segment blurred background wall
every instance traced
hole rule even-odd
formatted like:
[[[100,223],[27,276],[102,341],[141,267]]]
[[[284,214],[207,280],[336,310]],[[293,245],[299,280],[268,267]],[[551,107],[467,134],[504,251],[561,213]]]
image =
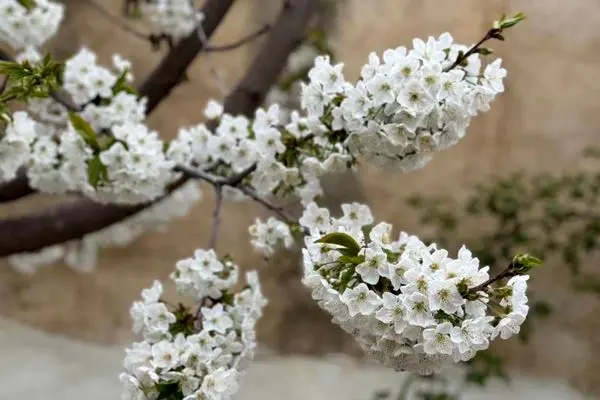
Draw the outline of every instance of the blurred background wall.
[[[476,119],[464,140],[454,148],[438,153],[432,162],[420,171],[400,175],[363,166],[356,178],[332,177],[327,181],[332,203],[355,199],[371,204],[377,219],[387,220],[400,229],[418,234],[422,229],[414,213],[405,204],[404,199],[413,193],[447,194],[460,199],[474,183],[517,170],[561,172],[581,166],[580,151],[589,144],[596,144],[600,125],[600,30],[600,3],[596,0],[559,1],[555,0],[344,0],[336,22],[335,47],[339,60],[344,61],[347,79],[356,78],[370,51],[410,44],[411,39],[450,31],[459,42],[472,43],[504,12],[524,11],[530,19],[507,34],[507,43],[493,43],[509,72],[506,92],[493,103],[492,111]],[[0,268],[0,314],[44,330],[99,343],[124,343],[132,339],[128,312],[131,302],[155,279],[166,279],[178,259],[189,256],[193,250],[208,243],[207,227],[212,208],[211,191],[206,188],[205,197],[185,219],[172,222],[165,233],[148,234],[129,248],[104,250],[97,271],[85,276],[62,266],[50,266],[27,278],[6,268]],[[317,309],[299,282],[300,259],[294,251],[279,256],[267,264],[251,252],[246,229],[256,216],[267,215],[254,204],[226,204],[218,250],[231,253],[243,269],[259,268],[270,303],[258,330],[260,340],[277,351],[319,354],[339,352],[360,355],[353,343]],[[500,351],[508,354],[513,366],[535,375],[566,378],[580,390],[600,393],[600,318],[600,302],[592,297],[573,294],[564,284],[566,273],[558,261],[536,274],[536,291],[547,293],[557,311],[550,321],[540,324],[529,346],[514,341],[501,345]],[[150,124],[165,137],[172,137],[179,127],[199,122],[206,99],[222,97],[209,66],[216,66],[229,88],[235,85],[251,55],[252,46],[228,53],[199,56],[189,72],[190,81],[178,87],[150,118]],[[66,0],[68,19],[51,47],[62,58],[84,45],[91,47],[108,63],[114,51],[133,60],[140,81],[155,65],[163,52],[153,53],[148,44],[128,35],[103,19],[83,0]],[[232,42],[271,18],[280,2],[273,0],[240,0],[213,38],[214,44]],[[4,207],[1,213],[20,212],[39,200],[34,199],[18,206]],[[121,0],[102,0],[104,7],[118,15]]]

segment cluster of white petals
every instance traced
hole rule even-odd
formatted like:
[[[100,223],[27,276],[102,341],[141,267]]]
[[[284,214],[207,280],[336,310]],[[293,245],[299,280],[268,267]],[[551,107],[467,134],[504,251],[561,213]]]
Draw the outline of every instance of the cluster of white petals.
[[[466,46],[455,44],[451,34],[445,33],[437,39],[430,37],[426,42],[420,39],[413,39],[413,49],[408,50],[404,47],[385,50],[382,58],[374,53],[370,54],[368,63],[362,67],[360,80],[354,85],[346,81],[342,72],[343,64],[331,65],[329,58],[325,56],[317,57],[314,68],[309,73],[310,82],[302,88],[302,106],[308,113],[308,119],[317,118],[326,122],[333,131],[344,131],[347,136],[344,144],[354,156],[365,158],[376,164],[404,171],[420,168],[428,162],[433,152],[456,144],[464,135],[471,119],[481,111],[488,111],[490,103],[498,93],[504,91],[503,82],[507,72],[499,66],[502,60],[498,59],[483,69],[480,54],[474,54],[467,58],[464,64],[453,66],[459,55],[469,50]]]
[[[144,234],[153,231],[164,231],[172,219],[184,217],[189,211],[203,196],[197,182],[189,181],[174,191],[168,196],[145,209],[115,224],[85,236],[79,240],[71,241],[64,244],[47,247],[37,252],[15,254],[8,257],[7,261],[16,271],[27,274],[31,274],[37,271],[40,267],[62,261],[74,270],[81,272],[90,272],[94,270],[98,262],[98,253],[102,248],[111,247],[127,247]]]
[[[31,151],[31,145],[35,139],[40,128],[38,123],[29,117],[26,112],[20,111],[14,113],[8,122],[4,133],[0,138],[0,177],[0,183],[9,181],[15,178],[17,170],[29,159]]]
[[[169,158],[182,165],[198,167],[204,169],[217,165],[217,175],[227,177],[234,176],[254,166],[256,167],[244,182],[259,196],[266,198],[283,198],[293,193],[306,204],[322,193],[321,185],[319,179],[325,172],[333,172],[347,167],[350,157],[344,153],[342,144],[329,141],[325,135],[327,128],[318,119],[310,120],[293,111],[289,124],[280,125],[279,105],[273,105],[267,109],[258,108],[253,120],[241,115],[235,116],[224,113],[221,104],[210,100],[204,114],[216,123],[217,127],[213,132],[204,124],[181,129],[177,138],[171,142],[167,154]],[[308,146],[313,151],[299,151]]]
[[[120,377],[124,385],[122,400],[169,398],[180,398],[186,400],[214,400],[229,399],[236,392],[241,376],[254,356],[256,346],[255,325],[266,302],[261,292],[257,274],[253,272],[246,274],[247,286],[235,293],[231,290],[238,281],[238,267],[228,259],[220,260],[213,250],[196,250],[194,257],[179,261],[172,277],[180,294],[191,297],[200,303],[197,311],[181,305],[173,310],[161,299],[163,291],[162,285],[156,281],[151,288],[142,291],[143,301],[133,303],[131,310],[134,332],[143,335],[144,339],[126,350],[125,371]]]
[[[478,287],[489,280],[488,267],[480,268],[479,261],[464,246],[459,250],[457,258],[451,258],[446,250],[437,248],[435,244],[427,245],[416,237],[402,232],[397,240],[392,240],[392,226],[384,222],[373,225],[374,219],[368,206],[355,203],[342,205],[343,214],[341,218],[331,218],[328,211],[311,202],[299,222],[311,232],[306,238],[303,251],[304,273],[303,282],[311,289],[313,298],[333,317],[332,321],[354,336],[366,353],[379,362],[394,369],[429,374],[449,363],[469,360],[479,351],[487,348],[491,340],[500,335],[504,340],[517,333],[528,312],[526,291],[528,275],[513,276],[504,287]]]
[[[176,178],[173,171],[174,163],[165,157],[164,144],[156,132],[150,130],[144,125],[146,100],[131,93],[127,84],[132,78],[129,62],[116,54],[113,58],[113,70],[97,65],[97,55],[84,47],[65,63],[63,90],[81,111],[80,117],[93,129],[91,138],[80,132],[81,128],[73,125],[66,108],[52,99],[36,99],[28,103],[30,117],[21,117],[11,125],[23,127],[18,131],[35,126],[36,137],[27,136],[28,150],[18,149],[10,159],[2,160],[2,169],[14,175],[16,164],[26,164],[31,187],[47,193],[79,192],[97,201],[103,202],[132,204],[148,202],[165,194],[165,188]],[[5,135],[0,143],[15,143],[14,135]],[[95,169],[99,182],[90,183],[90,169]]]
[[[179,39],[190,34],[196,29],[197,25],[203,18],[203,14],[194,8],[194,0],[155,0],[142,3],[142,12],[148,16],[159,32],[168,35],[175,39]]]
[[[163,143],[156,132],[150,130],[142,123],[128,123],[111,127],[115,142],[109,147],[99,151],[83,139],[70,122],[67,128],[54,135],[50,134],[38,137],[32,147],[32,153],[27,172],[32,187],[48,193],[78,192],[99,202],[132,204],[149,202],[163,195],[168,184],[174,180],[175,175],[173,171],[174,163],[166,158],[163,151]],[[90,168],[106,169],[105,174],[94,187],[90,182]]]
[[[290,248],[295,243],[289,226],[285,223],[273,217],[269,217],[265,223],[261,219],[256,219],[255,223],[249,227],[249,232],[252,238],[251,243],[254,249],[266,257],[272,256],[277,249],[281,247]]]
[[[42,46],[48,39],[55,35],[64,17],[64,5],[50,0],[31,0],[32,7],[30,8],[23,5],[17,0],[1,0],[0,5],[0,42],[4,42],[16,50],[21,50],[29,47],[38,48]]]

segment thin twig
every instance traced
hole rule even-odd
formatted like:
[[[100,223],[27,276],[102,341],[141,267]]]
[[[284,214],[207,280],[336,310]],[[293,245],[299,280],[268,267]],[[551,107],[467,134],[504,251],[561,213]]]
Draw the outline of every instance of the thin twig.
[[[506,268],[495,276],[476,286],[468,290],[468,293],[476,293],[480,291],[486,291],[489,285],[496,282],[506,278],[511,277],[515,275],[514,267],[514,263],[512,261]]]
[[[275,205],[264,199],[251,189],[245,186],[237,186],[236,188],[244,194],[263,206],[273,212],[281,219],[285,222],[289,224],[293,224],[297,223],[295,219],[283,211],[282,208]]]
[[[444,69],[444,72],[448,72],[460,65],[472,55],[478,52],[480,47],[486,42],[491,39],[495,38],[501,33],[501,29],[492,28],[494,29],[490,29],[482,39],[470,48],[464,54],[460,54],[457,58],[454,63]]]
[[[237,41],[227,45],[215,46],[209,46],[205,47],[204,52],[223,52],[233,50],[242,46],[250,42],[266,33],[271,28],[268,24],[255,32]]]
[[[216,69],[212,59],[210,53],[207,53],[207,59],[208,63],[210,72],[213,76],[221,96],[225,96],[228,92],[223,78],[218,70]],[[202,25],[201,21],[199,21],[196,29],[197,35],[199,39],[202,44],[204,50],[208,45],[208,39]]]
[[[87,3],[93,8],[100,13],[103,17],[116,25],[124,31],[140,39],[147,41],[149,40],[151,35],[143,33],[123,22],[121,18],[117,17],[109,12],[103,7],[94,0],[86,0]]]
[[[222,196],[222,185],[219,184],[214,186],[215,194],[215,207],[214,207],[212,224],[210,241],[209,244],[209,248],[216,250],[218,235],[220,224],[220,216],[223,197]]]
[[[281,207],[276,206],[260,196],[250,188],[241,184],[244,178],[250,175],[256,168],[256,164],[254,164],[240,173],[227,178],[220,178],[201,170],[194,169],[180,165],[176,167],[176,170],[183,173],[189,177],[205,181],[216,187],[224,187],[226,186],[235,188],[239,190],[244,194],[273,212],[285,222],[289,224],[293,224],[296,223],[296,219],[284,212]]]

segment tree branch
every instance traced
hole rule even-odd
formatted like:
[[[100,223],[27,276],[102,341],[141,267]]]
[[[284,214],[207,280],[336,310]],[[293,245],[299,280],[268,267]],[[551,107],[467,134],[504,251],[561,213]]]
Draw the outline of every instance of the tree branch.
[[[243,179],[251,174],[256,168],[256,164],[253,165],[240,173],[227,178],[216,177],[205,171],[190,168],[178,165],[177,170],[183,173],[188,177],[204,181],[209,183],[215,187],[215,190],[224,186],[228,186],[237,189],[250,198],[276,214],[280,219],[289,224],[297,223],[296,219],[286,214],[282,208],[275,205],[260,196],[250,188],[242,184]]]
[[[194,32],[171,49],[161,62],[140,86],[139,91],[140,97],[147,97],[148,100],[146,114],[150,114],[169,94],[172,89],[182,81],[186,70],[195,58],[203,49],[203,44],[197,37],[196,33]],[[208,38],[212,35],[231,7],[235,0],[208,0],[202,10],[205,16],[202,27]],[[28,184],[27,177],[23,170],[14,181],[0,185],[0,203],[13,201],[27,196],[36,192]],[[71,110],[76,110],[70,101],[65,100],[64,94],[53,93],[53,98]],[[10,56],[0,51],[0,59],[10,60]]]
[[[85,199],[56,206],[35,214],[0,221],[0,257],[16,253],[36,251],[48,246],[78,239],[90,233],[103,229],[147,208],[154,203],[132,206],[103,205]],[[286,64],[287,58],[302,38],[310,19],[316,10],[317,0],[288,0],[285,5],[262,48],[256,56],[245,75],[236,87],[225,100],[225,112],[232,114],[242,114],[250,116],[263,101],[270,87],[275,83]],[[176,79],[181,77],[192,58],[191,53],[196,53],[201,42],[195,35],[183,40],[174,47],[172,51],[178,50],[188,62],[185,66],[180,60],[163,60],[163,69],[177,75],[156,77],[157,80],[149,79],[153,84],[144,85],[146,93],[156,99],[164,97],[176,83]],[[207,2],[216,8],[232,2],[227,0],[215,0]],[[206,10],[205,24],[210,19]],[[184,178],[179,181],[179,186],[188,179]],[[186,42],[192,49],[182,46]]]

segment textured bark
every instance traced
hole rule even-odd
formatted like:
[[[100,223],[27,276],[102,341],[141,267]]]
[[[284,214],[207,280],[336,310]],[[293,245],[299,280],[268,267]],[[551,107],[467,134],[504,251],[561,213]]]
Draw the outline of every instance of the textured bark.
[[[146,208],[153,203],[135,206],[103,205],[85,199],[59,205],[35,214],[0,221],[0,257],[16,253],[35,251],[45,247],[77,239],[116,223]],[[226,99],[224,106],[227,113],[251,115],[262,102],[269,89],[275,82],[285,66],[289,53],[293,50],[304,35],[308,22],[316,9],[317,0],[291,0],[284,2],[284,6],[266,41],[239,83]]]

